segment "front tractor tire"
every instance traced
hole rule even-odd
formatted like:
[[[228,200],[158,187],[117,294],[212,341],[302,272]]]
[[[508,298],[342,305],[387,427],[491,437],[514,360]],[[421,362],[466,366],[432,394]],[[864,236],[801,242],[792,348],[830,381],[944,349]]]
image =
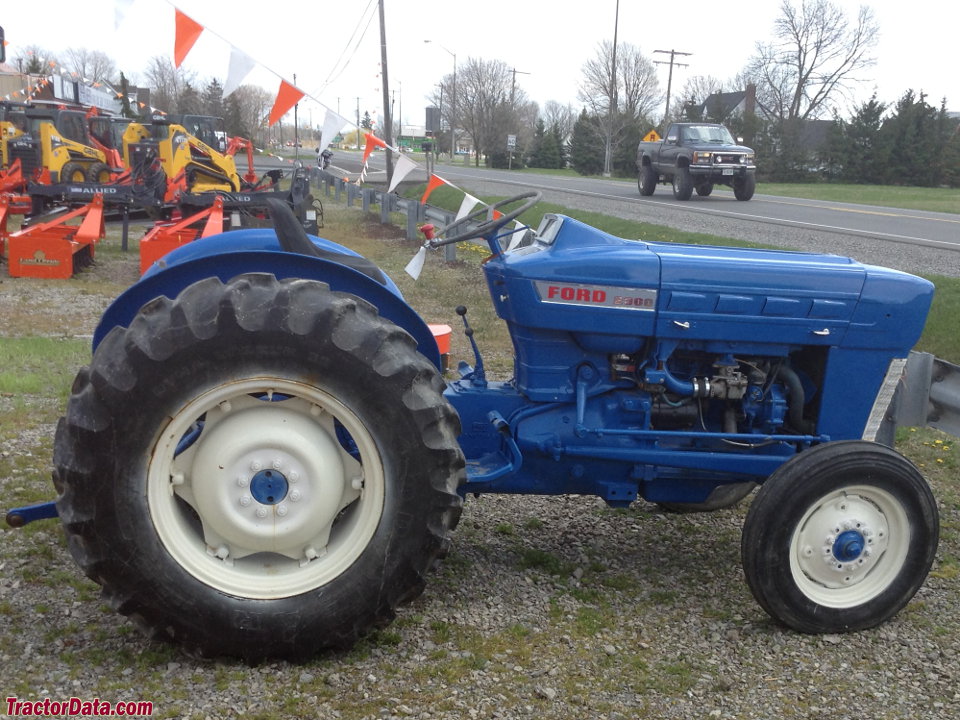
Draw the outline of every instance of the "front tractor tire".
[[[863,630],[880,624],[900,611],[921,587],[932,564],[938,544],[939,524],[936,502],[924,478],[911,463],[889,447],[862,441],[839,441],[805,450],[784,464],[763,483],[748,512],[742,537],[742,561],[747,582],[759,604],[775,619],[802,633],[831,633]]]
[[[391,621],[398,605],[420,595],[427,570],[445,547],[462,505],[456,490],[464,475],[464,458],[457,444],[460,421],[442,395],[443,382],[434,366],[416,351],[415,341],[364,301],[311,280],[278,280],[267,274],[248,274],[225,283],[210,277],[187,288],[174,300],[160,297],[144,306],[128,328],[114,328],[97,348],[90,366],[78,374],[66,413],[57,427],[54,456],[59,497],[57,504],[73,557],[102,588],[103,598],[152,637],[178,642],[205,656],[236,656],[253,663],[268,658],[303,659],[324,648],[346,648],[371,629]]]

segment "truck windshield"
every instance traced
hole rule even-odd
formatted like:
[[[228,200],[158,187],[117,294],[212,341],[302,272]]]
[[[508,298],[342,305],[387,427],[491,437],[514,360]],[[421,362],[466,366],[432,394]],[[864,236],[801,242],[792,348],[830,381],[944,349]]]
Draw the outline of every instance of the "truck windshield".
[[[735,144],[734,139],[726,128],[722,126],[691,126],[683,129],[684,140],[690,142],[700,142],[720,144]]]

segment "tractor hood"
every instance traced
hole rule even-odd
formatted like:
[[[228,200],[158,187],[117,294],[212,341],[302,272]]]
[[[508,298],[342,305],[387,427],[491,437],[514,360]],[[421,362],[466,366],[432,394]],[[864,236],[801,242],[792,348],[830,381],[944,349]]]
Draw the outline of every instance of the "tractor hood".
[[[891,350],[896,356],[905,356],[920,337],[934,290],[929,281],[898,271],[867,265],[839,256],[771,250],[645,242],[618,238],[560,214],[545,216],[534,243],[495,257],[484,266],[498,313],[512,326],[572,332],[584,348],[604,352],[634,352],[649,336],[693,342],[720,351],[723,347],[820,345]]]

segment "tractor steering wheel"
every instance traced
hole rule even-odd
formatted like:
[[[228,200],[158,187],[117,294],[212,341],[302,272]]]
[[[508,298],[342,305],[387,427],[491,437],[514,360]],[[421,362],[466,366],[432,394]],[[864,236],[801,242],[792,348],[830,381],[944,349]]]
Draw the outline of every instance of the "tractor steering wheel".
[[[490,206],[482,207],[441,229],[438,233],[445,235],[442,239],[430,241],[430,246],[435,248],[479,237],[487,237],[534,206],[542,197],[542,193],[538,191],[529,191],[497,202]],[[492,213],[500,208],[522,201],[527,200],[523,204],[511,211],[483,222],[471,229],[465,229],[470,222],[488,213]]]

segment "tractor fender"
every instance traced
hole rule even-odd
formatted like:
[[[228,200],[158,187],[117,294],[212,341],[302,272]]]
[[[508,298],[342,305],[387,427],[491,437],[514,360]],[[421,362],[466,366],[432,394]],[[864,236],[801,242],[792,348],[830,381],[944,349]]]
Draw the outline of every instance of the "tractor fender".
[[[208,277],[216,277],[225,282],[244,273],[269,273],[280,279],[296,278],[317,280],[328,284],[332,290],[352,294],[369,302],[378,309],[379,314],[410,333],[418,344],[418,351],[440,369],[441,359],[436,340],[427,324],[405,300],[394,282],[386,276],[384,285],[359,271],[328,259],[282,251],[272,229],[234,231],[197,240],[173,251],[157,262],[133,285],[116,298],[103,314],[93,336],[94,350],[114,326],[127,327],[144,304],[160,296],[172,299],[193,283]],[[323,249],[359,257],[357,253],[330,241],[312,237],[313,241]]]

